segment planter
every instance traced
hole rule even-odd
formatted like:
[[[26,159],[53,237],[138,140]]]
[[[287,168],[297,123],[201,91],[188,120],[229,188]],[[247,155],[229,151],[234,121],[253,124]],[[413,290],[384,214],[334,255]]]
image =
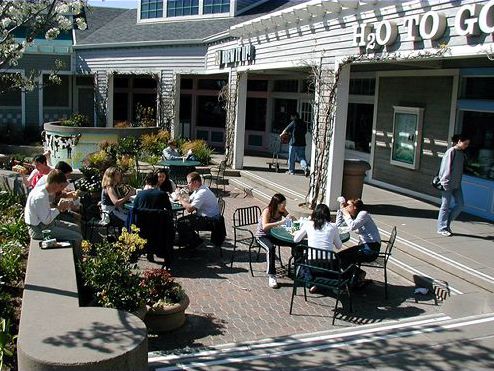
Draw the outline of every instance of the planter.
[[[144,320],[147,314],[147,309],[145,305],[131,313],[133,314],[139,318],[139,319]]]
[[[167,307],[161,308],[159,310],[153,309],[148,311],[145,317],[144,321],[149,330],[156,332],[164,332],[173,330],[178,328],[182,326],[185,322],[185,311],[189,304],[189,299],[187,295],[185,295],[181,302]]]
[[[157,127],[129,127],[125,128],[103,127],[70,127],[62,126],[57,122],[44,123],[45,139],[45,144],[51,151],[52,162],[55,163],[62,160],[70,164],[72,167],[77,169],[81,167],[82,161],[88,154],[99,150],[99,144],[104,141],[112,141],[116,142],[120,137],[139,137],[144,134],[156,133],[160,129]]]

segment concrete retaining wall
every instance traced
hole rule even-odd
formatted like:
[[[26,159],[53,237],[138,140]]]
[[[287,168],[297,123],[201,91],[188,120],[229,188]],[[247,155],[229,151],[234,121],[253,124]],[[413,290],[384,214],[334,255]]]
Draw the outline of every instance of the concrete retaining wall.
[[[93,307],[79,307],[78,292],[73,254],[72,248],[40,249],[38,240],[31,243],[26,275],[18,342],[18,358],[19,370],[28,371],[79,370],[77,371],[103,370],[136,371],[147,370],[147,332],[144,324],[138,317],[126,312],[112,309]]]

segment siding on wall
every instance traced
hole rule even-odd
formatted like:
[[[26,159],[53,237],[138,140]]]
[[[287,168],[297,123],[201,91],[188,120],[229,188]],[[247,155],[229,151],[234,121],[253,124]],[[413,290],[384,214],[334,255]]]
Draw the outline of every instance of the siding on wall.
[[[383,52],[398,52],[417,51],[425,48],[438,47],[443,44],[451,47],[469,45],[476,45],[493,42],[493,35],[485,35],[478,37],[457,36],[454,30],[454,23],[457,10],[460,5],[471,3],[487,4],[487,1],[469,1],[453,2],[449,1],[429,2],[430,6],[425,9],[419,0],[411,6],[407,6],[407,11],[400,5],[385,7],[377,11],[365,12],[355,15],[353,10],[344,10],[334,18],[329,18],[325,21],[286,30],[282,30],[254,36],[244,35],[242,41],[229,42],[210,46],[206,58],[206,64],[208,68],[218,68],[215,64],[215,52],[220,49],[230,48],[241,43],[246,44],[252,43],[256,49],[256,56],[254,65],[260,68],[268,68],[279,63],[289,63],[296,66],[311,60],[317,61],[320,56],[333,58],[360,54],[365,51],[353,45],[354,28],[357,24],[378,22],[384,20],[391,20],[396,21],[398,28],[398,36],[394,44]],[[414,43],[407,38],[407,30],[402,23],[405,17],[417,14],[423,14],[428,10],[440,12],[446,16],[447,22],[447,27],[443,38],[435,41],[428,40]],[[365,9],[364,6],[356,10]],[[367,10],[371,9],[367,5]]]
[[[204,58],[206,47],[199,46],[191,47],[183,46],[185,47],[160,47],[138,48],[108,49],[76,50],[77,66],[79,73],[94,73],[95,70],[102,70],[124,72],[137,72],[139,71],[158,72],[164,69],[178,70],[177,72],[203,69],[204,65]]]
[[[453,76],[427,76],[423,77],[381,77],[379,81],[378,108],[376,123],[376,142],[373,166],[373,178],[381,181],[422,193],[437,195],[430,183],[431,178],[438,170],[442,155],[446,149],[445,145],[448,141],[447,135],[449,127],[451,102],[451,97],[453,82]],[[420,164],[417,170],[408,169],[390,164],[392,133],[393,135],[393,106],[407,106],[424,108],[423,129]]]

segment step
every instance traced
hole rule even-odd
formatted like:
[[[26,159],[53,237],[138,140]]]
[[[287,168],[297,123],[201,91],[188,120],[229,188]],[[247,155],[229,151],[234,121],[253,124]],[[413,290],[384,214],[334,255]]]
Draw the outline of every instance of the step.
[[[370,356],[376,358],[394,356],[403,356],[403,352],[411,352],[410,357],[415,350],[434,346],[481,336],[490,337],[494,331],[494,313],[490,312],[471,315],[467,313],[455,318],[443,313],[420,316],[375,324],[365,325],[354,328],[339,329],[300,335],[263,339],[256,341],[224,345],[182,353],[164,354],[157,352],[149,353],[149,369],[154,370],[199,369],[282,369],[282,363],[288,368],[295,367],[299,369],[309,366],[327,367],[352,362],[359,362]],[[370,345],[378,347],[386,346],[386,351],[380,352]],[[296,367],[293,363],[296,358],[298,362]]]

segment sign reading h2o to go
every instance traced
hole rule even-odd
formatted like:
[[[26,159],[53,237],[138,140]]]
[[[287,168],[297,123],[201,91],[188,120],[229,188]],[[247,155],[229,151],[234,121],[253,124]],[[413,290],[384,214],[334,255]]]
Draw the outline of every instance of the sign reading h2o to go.
[[[468,4],[459,8],[456,13],[454,23],[454,28],[458,36],[474,36],[483,33],[489,34],[494,32],[494,0],[492,0],[483,5],[479,4]],[[447,21],[444,14],[434,11],[430,11],[423,14],[410,16],[403,19],[401,24],[406,30],[406,40],[416,41],[423,40],[436,40],[442,37],[446,31]],[[398,34],[398,23],[394,21],[381,21],[383,22],[359,24],[354,28],[353,45],[372,50],[391,45],[395,42]]]

